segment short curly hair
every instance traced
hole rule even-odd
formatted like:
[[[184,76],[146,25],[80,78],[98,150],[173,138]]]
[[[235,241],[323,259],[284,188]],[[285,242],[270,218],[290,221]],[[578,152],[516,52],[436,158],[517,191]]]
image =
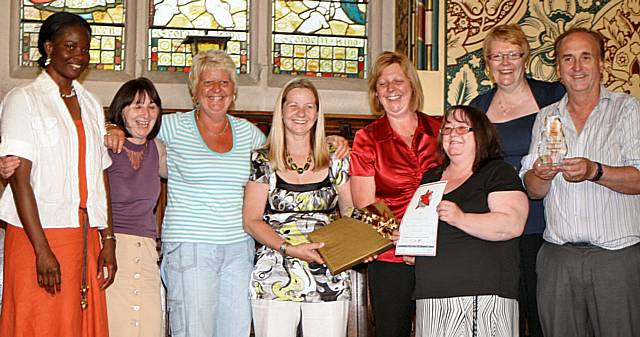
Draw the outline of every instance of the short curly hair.
[[[234,98],[237,93],[237,82],[236,67],[235,63],[225,51],[211,49],[200,52],[193,58],[191,70],[189,74],[188,87],[194,106],[197,105],[196,96],[197,87],[200,77],[205,70],[212,69],[221,69],[227,72],[233,87]],[[230,110],[233,106],[234,102],[231,103]]]
[[[520,26],[516,24],[507,24],[503,25],[495,26],[485,37],[483,44],[483,56],[486,64],[489,57],[492,53],[491,48],[491,44],[495,41],[503,41],[520,46],[524,53],[523,57],[526,63],[530,54],[530,47],[526,37]]]

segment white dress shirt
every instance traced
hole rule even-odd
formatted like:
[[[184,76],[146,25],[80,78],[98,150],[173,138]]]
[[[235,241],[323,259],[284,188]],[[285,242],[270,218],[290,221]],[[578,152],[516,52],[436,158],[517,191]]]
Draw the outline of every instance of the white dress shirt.
[[[14,155],[31,161],[32,166],[30,179],[36,201],[41,223],[43,228],[56,228],[79,227],[78,211],[80,199],[78,169],[78,158],[79,146],[76,126],[59,92],[59,87],[44,70],[33,82],[23,87],[13,89],[5,97],[0,108],[1,121],[0,126],[0,155]],[[94,95],[85,90],[77,81],[73,81],[81,111],[81,116],[85,131],[86,145],[87,210],[91,227],[105,228],[107,224],[107,203],[103,172],[112,162],[103,144],[104,128],[104,113],[101,105]],[[22,227],[15,205],[11,187],[7,185],[7,189],[0,200],[0,219],[16,226]]]
[[[578,183],[568,182],[559,174],[554,177],[549,191],[544,200],[546,224],[544,239],[549,242],[559,244],[570,242],[586,242],[607,249],[620,249],[640,242],[640,196],[620,193],[591,181],[585,181]],[[567,108],[568,98],[566,94],[559,102],[542,109],[534,123],[529,154],[522,159],[521,178],[531,168],[538,156],[538,145],[540,140],[544,118],[553,111],[558,111],[561,117],[568,149],[566,157],[583,157],[613,167],[631,166],[640,169],[640,100],[624,93],[613,93],[601,86],[599,103],[590,114],[580,134],[576,130]]]

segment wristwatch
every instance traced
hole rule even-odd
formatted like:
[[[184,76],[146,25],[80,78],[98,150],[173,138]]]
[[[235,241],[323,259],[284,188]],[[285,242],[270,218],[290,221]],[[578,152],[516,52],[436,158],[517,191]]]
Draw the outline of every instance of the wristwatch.
[[[601,163],[597,162],[595,162],[597,166],[597,170],[596,174],[592,179],[591,177],[590,181],[595,182],[599,180],[602,177],[603,173],[603,167]]]

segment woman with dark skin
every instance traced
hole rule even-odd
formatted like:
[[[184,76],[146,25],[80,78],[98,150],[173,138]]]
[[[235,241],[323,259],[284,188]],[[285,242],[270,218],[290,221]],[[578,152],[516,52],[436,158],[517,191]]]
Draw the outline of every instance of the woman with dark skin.
[[[56,13],[44,21],[40,31],[38,45],[41,56],[39,63],[45,70],[31,83],[24,87],[13,89],[5,98],[2,105],[2,142],[0,154],[18,156],[19,163],[0,202],[0,218],[8,223],[6,240],[4,301],[0,321],[0,336],[108,336],[106,306],[104,290],[113,282],[117,267],[115,259],[115,241],[108,217],[108,192],[104,170],[112,163],[102,143],[104,133],[104,117],[101,104],[76,81],[88,66],[91,29],[85,20],[76,15],[68,13]]]

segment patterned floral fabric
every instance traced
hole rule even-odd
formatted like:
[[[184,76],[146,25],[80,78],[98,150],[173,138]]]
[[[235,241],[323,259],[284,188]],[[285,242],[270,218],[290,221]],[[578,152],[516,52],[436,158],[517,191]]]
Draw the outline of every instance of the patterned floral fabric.
[[[319,183],[305,184],[290,184],[279,177],[272,168],[268,160],[267,150],[261,149],[253,152],[250,180],[269,185],[269,194],[263,220],[290,244],[294,245],[308,242],[307,234],[327,224],[337,216],[338,198],[336,187],[348,181],[349,159],[339,160],[332,157],[327,177]],[[308,262],[289,256],[284,257],[277,251],[262,245],[257,251],[255,264],[251,280],[251,299],[279,300],[301,302],[349,301],[351,284],[348,271],[333,276],[325,266]]]

